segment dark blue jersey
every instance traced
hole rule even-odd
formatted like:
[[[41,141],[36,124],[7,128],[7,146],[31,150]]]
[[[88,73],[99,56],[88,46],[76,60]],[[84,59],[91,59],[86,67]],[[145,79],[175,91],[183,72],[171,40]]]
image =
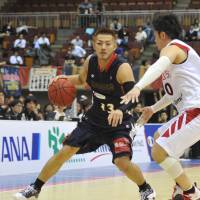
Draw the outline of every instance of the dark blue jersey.
[[[112,56],[111,61],[107,67],[106,66],[107,70],[101,71],[100,67],[99,66],[97,57],[94,53],[94,55],[92,55],[89,61],[88,69],[87,82],[91,88],[93,92],[93,104],[91,108],[87,113],[87,115],[91,121],[100,126],[108,126],[108,122],[107,118],[110,112],[120,107],[120,101],[121,101],[120,97],[124,94],[123,90],[122,85],[119,84],[116,78],[117,72],[120,66],[124,63],[125,63],[122,59],[115,55]],[[128,114],[124,114],[123,120],[127,120],[130,116]]]

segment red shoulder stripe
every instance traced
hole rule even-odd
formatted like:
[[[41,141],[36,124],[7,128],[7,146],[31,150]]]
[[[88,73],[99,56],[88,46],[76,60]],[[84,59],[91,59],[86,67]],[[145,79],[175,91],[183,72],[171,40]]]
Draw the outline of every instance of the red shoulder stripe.
[[[188,53],[189,49],[190,51],[189,47],[186,46],[179,43],[178,43],[174,42],[176,43],[171,43],[171,45],[175,45],[179,47],[181,49],[187,53]]]

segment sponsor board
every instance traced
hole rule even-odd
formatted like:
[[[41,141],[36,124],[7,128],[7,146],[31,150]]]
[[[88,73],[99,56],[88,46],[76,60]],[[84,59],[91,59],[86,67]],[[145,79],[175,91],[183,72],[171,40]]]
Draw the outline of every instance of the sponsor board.
[[[153,160],[151,156],[151,148],[153,147],[154,141],[154,134],[161,125],[162,124],[147,124],[144,126],[144,130],[146,138],[148,151],[151,161],[153,161]]]
[[[34,121],[0,121],[0,175],[6,175],[28,173],[40,172],[41,169],[50,157],[57,153],[62,146],[62,142],[65,136],[71,132],[75,128],[77,124],[76,122]],[[96,167],[113,165],[112,162],[112,156],[109,150],[109,146],[103,145],[95,151],[90,153],[74,155],[73,157],[62,166],[61,170],[72,169],[76,169]],[[133,161],[137,163],[140,162],[150,162],[150,158],[148,152],[147,145],[144,132],[144,127],[141,127],[137,132],[136,136],[133,143]]]

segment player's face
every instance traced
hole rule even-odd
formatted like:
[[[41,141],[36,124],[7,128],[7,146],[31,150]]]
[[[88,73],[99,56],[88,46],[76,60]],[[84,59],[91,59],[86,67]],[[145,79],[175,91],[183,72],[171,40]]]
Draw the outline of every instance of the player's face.
[[[105,60],[109,59],[112,54],[115,50],[117,46],[116,43],[115,39],[112,35],[100,34],[99,35],[98,34],[94,40],[93,46],[99,59]]]
[[[159,32],[155,31],[154,33],[155,37],[155,42],[158,49],[159,50],[160,50],[165,47],[164,38],[165,40],[165,33],[163,32]]]

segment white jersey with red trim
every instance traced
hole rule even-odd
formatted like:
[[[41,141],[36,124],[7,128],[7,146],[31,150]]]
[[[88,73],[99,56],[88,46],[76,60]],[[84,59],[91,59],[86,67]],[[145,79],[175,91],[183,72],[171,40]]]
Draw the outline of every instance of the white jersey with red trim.
[[[174,104],[179,112],[192,108],[200,108],[200,58],[194,49],[185,43],[177,39],[171,41],[168,45],[168,46],[173,44],[176,45],[188,53],[187,59],[182,63],[180,64],[172,64],[162,75],[163,87],[165,91],[172,99]]]

